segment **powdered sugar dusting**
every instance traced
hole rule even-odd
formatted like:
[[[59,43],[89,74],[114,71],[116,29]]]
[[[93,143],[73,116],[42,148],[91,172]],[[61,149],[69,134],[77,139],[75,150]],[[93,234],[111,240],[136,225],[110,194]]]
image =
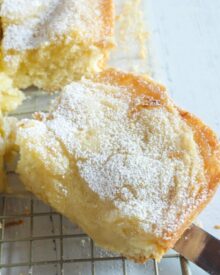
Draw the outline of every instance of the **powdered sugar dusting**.
[[[7,23],[4,31],[3,46],[5,50],[11,49],[22,50],[31,49],[46,45],[57,38],[57,36],[66,34],[67,36],[71,32],[77,32],[85,38],[98,37],[100,33],[101,17],[100,5],[99,1],[77,0],[46,0],[48,1],[40,0],[4,0],[2,4],[0,14]]]
[[[184,221],[189,212],[202,200],[206,197],[206,190],[202,194],[198,188],[207,189],[203,173],[203,164],[197,146],[194,141],[192,131],[180,118],[176,111],[167,111],[165,107],[144,109],[130,115],[130,108],[134,102],[129,91],[125,88],[102,84],[96,84],[85,80],[80,83],[73,83],[67,86],[59,98],[54,102],[49,115],[40,123],[47,127],[49,131],[53,133],[65,147],[70,159],[76,159],[76,165],[81,176],[92,191],[98,194],[101,199],[111,201],[119,211],[119,215],[132,217],[138,220],[143,229],[147,232],[168,238],[164,232],[174,232]],[[202,196],[198,196],[199,191]],[[200,184],[197,183],[200,178]]]

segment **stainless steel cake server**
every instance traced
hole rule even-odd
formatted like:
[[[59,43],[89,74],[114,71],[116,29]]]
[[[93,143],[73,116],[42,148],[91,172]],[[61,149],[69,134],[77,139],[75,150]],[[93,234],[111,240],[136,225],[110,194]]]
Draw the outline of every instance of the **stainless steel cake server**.
[[[191,261],[197,265],[210,274],[215,275],[220,275],[220,241],[196,225],[192,224],[189,229],[186,230],[182,236],[177,242],[174,247],[174,249],[187,259]]]

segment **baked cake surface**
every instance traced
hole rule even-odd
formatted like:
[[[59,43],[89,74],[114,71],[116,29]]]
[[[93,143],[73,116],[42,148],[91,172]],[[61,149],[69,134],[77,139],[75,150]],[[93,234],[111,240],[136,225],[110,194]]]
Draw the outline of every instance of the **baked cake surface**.
[[[137,76],[108,69],[91,80],[84,79],[80,82],[74,82],[64,88],[60,96],[54,101],[48,114],[37,113],[34,120],[22,120],[18,125],[17,144],[20,148],[20,158],[17,171],[28,189],[74,222],[78,223],[99,245],[140,262],[153,258],[159,259],[176,241],[209,201],[218,185],[220,177],[220,150],[216,136],[208,127],[192,115],[177,108],[169,98],[165,88],[146,76]]]
[[[3,0],[1,6],[2,33],[3,37],[1,45],[1,69],[13,78],[16,86],[20,88],[25,88],[32,85],[49,90],[59,89],[74,79],[78,79],[83,75],[87,75],[100,70],[104,65],[109,53],[110,48],[113,46],[113,6],[112,0],[31,0]]]

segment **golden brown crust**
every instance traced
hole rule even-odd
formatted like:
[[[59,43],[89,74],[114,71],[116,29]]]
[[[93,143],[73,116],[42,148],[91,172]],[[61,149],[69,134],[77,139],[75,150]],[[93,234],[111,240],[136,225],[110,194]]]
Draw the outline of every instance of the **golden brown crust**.
[[[194,134],[194,138],[199,147],[204,163],[206,174],[207,182],[209,187],[207,199],[203,202],[195,209],[191,213],[188,218],[178,231],[174,232],[170,235],[171,239],[169,241],[161,239],[160,241],[160,245],[164,245],[166,247],[165,250],[168,250],[169,248],[173,248],[176,242],[182,235],[187,228],[192,224],[194,220],[202,211],[208,204],[211,200],[215,193],[219,185],[220,181],[220,145],[216,135],[213,131],[198,118],[192,114],[177,107],[180,115],[193,130]],[[134,260],[139,263],[144,263],[147,259],[144,260],[141,256],[140,258]]]
[[[173,108],[170,101],[165,87],[161,84],[156,82],[147,75],[136,75],[132,73],[128,73],[122,72],[111,68],[106,70],[105,70],[98,74],[94,76],[93,81],[108,84],[115,86],[119,86],[129,88],[132,93],[134,98],[138,96],[142,96],[142,104],[138,106],[138,109],[136,108],[137,106],[131,106],[131,112],[137,111],[141,108],[156,108],[164,106],[169,110]]]
[[[206,125],[199,119],[190,113],[185,111],[181,109],[178,109],[180,114],[187,124],[192,128],[194,132],[194,136],[195,140],[199,146],[201,154],[203,158],[205,166],[207,181],[209,185],[209,190],[211,191],[215,191],[218,184],[220,180],[220,145],[218,140],[214,132]]]
[[[193,129],[194,133],[194,138],[199,147],[204,163],[206,175],[208,186],[208,195],[207,199],[191,212],[191,214],[179,230],[175,234],[174,238],[167,244],[170,248],[174,246],[175,242],[179,239],[185,230],[189,227],[196,217],[207,205],[210,201],[214,195],[219,185],[220,179],[220,145],[216,135],[213,131],[198,118],[192,114],[177,107],[180,114],[189,126]]]
[[[153,81],[151,78],[145,75],[135,75],[131,73],[126,73],[118,71],[112,68],[109,69],[104,71],[94,77],[94,80],[98,82],[107,83],[120,86],[129,87],[130,89],[135,91],[136,95],[136,96],[142,94],[146,94],[150,96],[156,100],[161,100],[166,101],[167,97],[166,88],[162,85]]]

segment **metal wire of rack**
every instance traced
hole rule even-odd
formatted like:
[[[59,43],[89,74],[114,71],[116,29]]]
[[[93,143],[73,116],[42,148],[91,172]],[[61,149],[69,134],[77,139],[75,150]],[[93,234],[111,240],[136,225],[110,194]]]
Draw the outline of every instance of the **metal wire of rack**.
[[[104,274],[119,274],[123,275],[136,274],[148,274],[163,275],[163,268],[161,271],[160,264],[151,259],[146,265],[136,265],[118,255],[106,252],[96,247],[93,241],[77,227],[71,231],[66,232],[65,224],[67,223],[66,219],[61,215],[48,208],[48,211],[44,211],[40,212],[36,211],[35,205],[40,205],[40,202],[33,198],[25,199],[26,208],[16,209],[12,210],[13,202],[13,198],[2,196],[1,201],[1,211],[0,220],[1,224],[0,237],[0,265],[1,275],[28,274],[32,275],[43,274],[47,275],[52,274],[62,275],[83,274],[99,275]],[[176,253],[164,255],[163,259],[170,261],[172,259],[178,262],[180,274],[187,275],[191,274],[188,266],[188,262],[182,257]],[[35,235],[36,218],[38,229],[41,218],[48,218],[53,224],[53,230],[47,229],[43,229],[49,232],[38,236]],[[47,260],[43,257],[49,254],[45,250],[47,241],[54,244],[57,249],[53,249],[56,254],[55,260],[49,255]],[[13,253],[18,254],[27,253],[26,259],[16,257]],[[74,240],[78,240],[81,246],[81,249],[77,244],[74,248]],[[67,252],[67,248],[72,246],[72,252]],[[24,199],[18,198],[15,203],[16,204]],[[20,226],[23,226],[22,230],[16,231]],[[36,246],[35,242],[40,242],[40,246]],[[54,223],[55,217],[59,224]],[[36,254],[36,248],[41,251]],[[20,222],[24,219],[26,220],[23,224]],[[7,235],[7,231],[12,231]],[[25,246],[20,244],[25,242]],[[45,226],[42,221],[42,227]],[[29,231],[28,235],[24,234]],[[175,270],[173,274],[177,274]]]

